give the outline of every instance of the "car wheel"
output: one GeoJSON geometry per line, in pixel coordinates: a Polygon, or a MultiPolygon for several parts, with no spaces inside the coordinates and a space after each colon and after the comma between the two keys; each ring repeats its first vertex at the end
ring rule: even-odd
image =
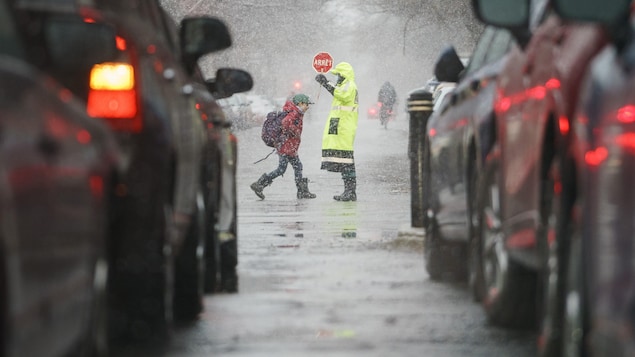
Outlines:
{"type": "MultiPolygon", "coordinates": [[[[234,202],[233,217],[230,231],[225,233],[219,237],[220,243],[220,274],[222,290],[229,293],[234,293],[238,291],[238,281],[237,268],[238,260],[237,227],[237,206],[234,202]]],[[[233,197],[236,197],[235,192],[233,197]]]]}
{"type": "Polygon", "coordinates": [[[498,165],[494,162],[489,162],[479,189],[482,193],[479,208],[480,247],[484,287],[484,294],[482,303],[488,319],[495,324],[510,327],[527,327],[535,324],[536,273],[531,271],[510,259],[504,244],[504,237],[500,213],[500,201],[498,179],[498,165]]]}
{"type": "MultiPolygon", "coordinates": [[[[567,208],[572,196],[561,193],[563,185],[559,165],[559,161],[556,157],[551,163],[549,168],[543,176],[541,192],[541,223],[539,235],[540,239],[538,243],[542,262],[540,282],[541,287],[539,291],[542,296],[539,308],[541,314],[538,351],[540,357],[561,356],[561,329],[564,312],[566,266],[568,259],[569,240],[570,236],[567,232],[564,219],[569,215],[561,215],[561,208],[568,212],[567,208]]],[[[573,166],[567,171],[575,172],[573,166]]],[[[567,185],[568,188],[574,185],[567,185]]]]}
{"type": "MultiPolygon", "coordinates": [[[[204,188],[204,192],[206,199],[206,221],[205,244],[204,267],[204,293],[214,293],[219,289],[218,278],[219,269],[218,266],[220,260],[217,223],[218,222],[221,190],[220,176],[221,170],[220,166],[216,165],[209,169],[207,175],[207,183],[204,188]]],[[[218,157],[214,162],[219,163],[222,158],[218,157]]]]}
{"type": "Polygon", "coordinates": [[[103,256],[95,264],[93,281],[94,289],[94,293],[90,324],[90,329],[88,333],[88,346],[86,355],[98,357],[104,357],[109,355],[108,325],[107,304],[108,263],[103,256]]]}
{"type": "Polygon", "coordinates": [[[438,226],[434,217],[428,217],[427,221],[428,223],[425,232],[424,247],[425,267],[431,279],[437,281],[442,279],[444,270],[443,266],[446,262],[442,256],[442,245],[439,241],[440,239],[438,230],[438,226]]]}
{"type": "Polygon", "coordinates": [[[464,281],[467,273],[466,256],[466,246],[464,243],[448,242],[444,241],[440,234],[438,224],[435,217],[429,217],[427,221],[428,225],[425,230],[424,247],[425,268],[432,280],[439,281],[448,278],[453,280],[464,281]]]}
{"type": "Polygon", "coordinates": [[[199,192],[196,198],[196,212],[193,214],[189,229],[180,251],[179,256],[175,259],[174,305],[173,309],[175,318],[182,321],[194,320],[203,310],[203,270],[203,266],[205,230],[205,207],[203,199],[203,194],[199,192]]]}
{"type": "MultiPolygon", "coordinates": [[[[478,181],[478,176],[475,168],[471,168],[469,175],[468,200],[467,204],[468,210],[469,235],[468,248],[468,285],[474,301],[481,302],[485,293],[481,254],[480,225],[478,211],[478,206],[479,198],[477,193],[478,181]]],[[[471,162],[476,162],[474,158],[471,162]]]]}
{"type": "MultiPolygon", "coordinates": [[[[109,300],[109,337],[116,344],[128,341],[166,343],[172,334],[174,279],[174,258],[169,234],[175,230],[172,210],[169,204],[158,205],[153,214],[156,218],[152,231],[148,232],[142,243],[129,239],[122,239],[117,229],[120,224],[115,224],[114,238],[110,261],[110,273],[108,278],[109,300]]],[[[125,217],[129,213],[122,209],[125,217]]]]}
{"type": "Polygon", "coordinates": [[[563,322],[563,331],[562,335],[563,345],[563,356],[583,356],[583,345],[585,333],[585,317],[584,313],[586,305],[584,295],[582,289],[583,284],[582,259],[582,251],[581,240],[579,236],[572,238],[567,273],[567,280],[565,298],[565,312],[563,322]]]}

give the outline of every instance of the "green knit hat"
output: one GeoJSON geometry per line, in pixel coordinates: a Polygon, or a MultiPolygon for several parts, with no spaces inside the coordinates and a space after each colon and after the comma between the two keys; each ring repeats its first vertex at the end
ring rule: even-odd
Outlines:
{"type": "Polygon", "coordinates": [[[315,103],[311,102],[308,96],[304,94],[296,94],[293,98],[293,100],[292,100],[295,105],[297,105],[300,103],[314,104],[315,103]]]}

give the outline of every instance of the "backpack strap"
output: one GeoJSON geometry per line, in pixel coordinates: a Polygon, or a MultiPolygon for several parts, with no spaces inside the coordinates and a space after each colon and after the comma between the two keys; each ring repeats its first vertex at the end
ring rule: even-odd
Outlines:
{"type": "Polygon", "coordinates": [[[272,151],[263,158],[254,162],[253,164],[256,164],[267,159],[268,157],[276,151],[276,149],[275,147],[272,151]]]}

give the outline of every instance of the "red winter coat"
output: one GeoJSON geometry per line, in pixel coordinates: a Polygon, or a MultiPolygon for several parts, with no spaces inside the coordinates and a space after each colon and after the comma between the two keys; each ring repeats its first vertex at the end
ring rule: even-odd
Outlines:
{"type": "Polygon", "coordinates": [[[298,156],[298,151],[301,141],[301,137],[303,126],[303,119],[304,113],[291,101],[287,101],[282,110],[289,113],[283,118],[281,123],[282,129],[282,135],[283,139],[281,144],[277,151],[280,154],[294,157],[298,156]]]}

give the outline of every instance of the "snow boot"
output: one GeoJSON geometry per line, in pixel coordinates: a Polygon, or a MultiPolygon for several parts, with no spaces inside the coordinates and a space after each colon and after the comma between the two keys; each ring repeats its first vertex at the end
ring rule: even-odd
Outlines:
{"type": "Polygon", "coordinates": [[[265,197],[262,191],[266,186],[270,185],[272,181],[266,173],[265,173],[255,182],[250,185],[251,188],[260,199],[264,200],[266,198],[265,197]]]}
{"type": "Polygon", "coordinates": [[[297,198],[300,199],[311,199],[316,198],[316,195],[310,192],[308,188],[308,180],[307,178],[303,178],[298,181],[296,181],[297,191],[297,198]]]}
{"type": "Polygon", "coordinates": [[[352,178],[348,178],[344,179],[345,191],[340,195],[334,196],[333,198],[338,201],[356,201],[357,197],[356,196],[356,178],[354,177],[352,178]]]}

